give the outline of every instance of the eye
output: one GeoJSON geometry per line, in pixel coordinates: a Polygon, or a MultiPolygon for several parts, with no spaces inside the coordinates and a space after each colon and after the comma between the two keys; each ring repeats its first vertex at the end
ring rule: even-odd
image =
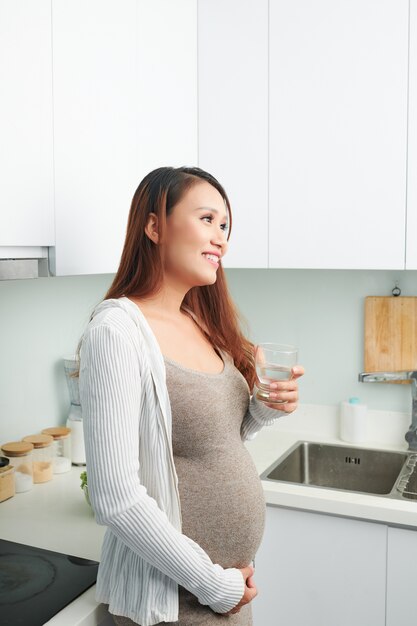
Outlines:
{"type": "MultiPolygon", "coordinates": [[[[200,218],[202,221],[206,221],[206,223],[212,224],[215,218],[214,215],[210,214],[206,215],[200,218]]],[[[228,232],[229,228],[229,226],[227,222],[224,222],[224,223],[220,225],[221,230],[225,231],[223,232],[228,232]]]]}

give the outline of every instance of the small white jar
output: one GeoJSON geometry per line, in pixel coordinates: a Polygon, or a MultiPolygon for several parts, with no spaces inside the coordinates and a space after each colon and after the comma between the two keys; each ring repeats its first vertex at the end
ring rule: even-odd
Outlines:
{"type": "Polygon", "coordinates": [[[53,436],[54,444],[54,449],[53,470],[54,474],[59,474],[67,472],[71,470],[71,429],[66,427],[53,427],[42,430],[42,434],[53,436]]]}
{"type": "Polygon", "coordinates": [[[16,493],[23,493],[31,490],[33,486],[33,449],[34,447],[32,443],[20,441],[22,442],[9,442],[2,445],[1,450],[2,454],[9,459],[10,465],[14,467],[15,471],[15,489],[16,493]]]}
{"type": "Polygon", "coordinates": [[[33,481],[35,484],[47,482],[53,478],[53,438],[48,435],[40,434],[38,435],[30,435],[23,438],[23,441],[32,443],[34,447],[33,452],[33,481]]]}

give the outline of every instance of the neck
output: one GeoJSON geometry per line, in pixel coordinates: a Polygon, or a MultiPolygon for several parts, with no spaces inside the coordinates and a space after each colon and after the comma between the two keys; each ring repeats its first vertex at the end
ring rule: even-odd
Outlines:
{"type": "Polygon", "coordinates": [[[182,314],[181,309],[182,303],[187,292],[186,290],[170,285],[164,284],[158,292],[145,297],[136,298],[132,295],[131,299],[137,302],[145,314],[159,313],[159,315],[163,314],[164,317],[177,317],[182,314]]]}

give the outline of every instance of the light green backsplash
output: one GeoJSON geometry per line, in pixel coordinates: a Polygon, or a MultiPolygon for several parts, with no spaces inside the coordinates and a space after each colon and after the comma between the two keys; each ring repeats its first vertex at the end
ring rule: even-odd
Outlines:
{"type": "MultiPolygon", "coordinates": [[[[411,407],[411,394],[408,386],[357,383],[357,373],[363,369],[363,316],[364,298],[368,295],[389,295],[397,279],[404,295],[417,295],[417,272],[368,271],[278,270],[227,270],[229,286],[237,305],[248,324],[250,337],[254,341],[273,341],[298,344],[299,360],[306,368],[306,375],[300,382],[300,398],[303,403],[335,404],[352,395],[357,395],[373,409],[409,411],[411,407]]],[[[63,369],[62,357],[73,354],[94,305],[101,300],[111,281],[113,275],[101,275],[0,282],[0,443],[39,431],[45,427],[64,423],[68,412],[69,400],[63,369]]]]}
{"type": "Polygon", "coordinates": [[[101,300],[112,278],[111,274],[93,276],[46,278],[0,282],[0,346],[0,443],[20,438],[25,435],[37,432],[46,427],[65,423],[68,414],[69,400],[62,358],[75,353],[79,339],[95,304],[101,300]]]}

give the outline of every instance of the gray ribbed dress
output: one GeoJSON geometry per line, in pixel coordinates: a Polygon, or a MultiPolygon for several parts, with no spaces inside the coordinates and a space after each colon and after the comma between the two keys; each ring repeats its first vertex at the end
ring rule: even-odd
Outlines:
{"type": "MultiPolygon", "coordinates": [[[[261,485],[255,466],[241,439],[240,428],[249,403],[249,393],[246,381],[227,356],[223,354],[224,368],[220,374],[208,374],[186,368],[165,357],[169,396],[172,410],[172,430],[174,459],[178,477],[182,516],[182,532],[197,542],[207,553],[213,562],[226,568],[247,566],[253,560],[262,538],[264,528],[265,502],[261,485]]],[[[207,626],[223,624],[229,626],[252,626],[251,605],[246,605],[235,615],[221,615],[200,604],[190,592],[179,587],[179,621],[167,626],[207,626]]],[[[115,617],[116,624],[129,626],[133,623],[130,619],[115,617]]]]}

